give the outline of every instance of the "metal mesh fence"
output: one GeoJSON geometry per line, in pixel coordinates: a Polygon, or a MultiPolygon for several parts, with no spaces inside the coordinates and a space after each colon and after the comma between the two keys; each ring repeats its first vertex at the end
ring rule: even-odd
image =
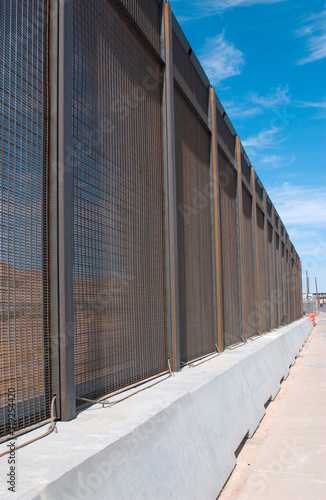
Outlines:
{"type": "Polygon", "coordinates": [[[251,166],[244,152],[241,157],[241,187],[235,167],[235,152],[239,139],[173,16],[162,25],[163,2],[155,0],[76,0],[58,3],[64,14],[55,21],[48,11],[54,4],[45,0],[13,1],[0,2],[0,238],[0,336],[0,439],[8,434],[8,391],[14,392],[17,412],[16,431],[49,419],[52,383],[62,388],[58,397],[64,418],[87,398],[94,400],[162,373],[168,370],[168,351],[174,367],[215,351],[216,334],[222,333],[222,348],[241,342],[244,329],[247,338],[257,333],[259,313],[261,332],[280,326],[285,313],[291,322],[301,316],[301,264],[282,223],[257,177],[252,187],[251,166]],[[69,123],[72,117],[73,214],[65,215],[57,230],[54,220],[69,191],[70,162],[59,163],[58,171],[64,183],[50,182],[58,169],[54,158],[70,146],[70,126],[63,133],[58,123],[69,123]],[[63,260],[74,252],[74,266],[57,262],[57,252],[63,260]],[[212,200],[212,180],[218,172],[218,196],[212,200]],[[68,31],[71,5],[73,13],[72,48],[68,31]],[[57,33],[50,33],[51,26],[66,33],[57,46],[57,33]],[[65,75],[72,50],[72,80],[65,75]],[[75,384],[68,385],[68,374],[75,369],[75,384]],[[73,236],[65,237],[73,219],[73,236]],[[70,330],[74,330],[74,343],[67,341],[70,330]],[[72,85],[72,106],[67,106],[70,90],[72,85]],[[254,193],[256,197],[256,221],[253,216],[254,193]],[[57,296],[57,266],[61,282],[57,296]],[[178,278],[178,290],[174,289],[174,277],[178,278]],[[50,113],[55,125],[49,129],[50,113]],[[64,116],[56,116],[57,109],[63,110],[64,116]],[[61,290],[63,269],[67,272],[61,290]],[[62,318],[73,318],[73,326],[62,318]],[[256,305],[259,283],[259,311],[256,305]],[[55,102],[50,106],[50,92],[55,102]]]}
{"type": "MultiPolygon", "coordinates": [[[[282,240],[281,245],[281,264],[282,286],[282,301],[283,315],[288,315],[288,309],[287,290],[287,286],[286,265],[286,257],[285,248],[285,244],[282,240]]],[[[284,320],[285,322],[285,317],[284,320]]]]}
{"type": "Polygon", "coordinates": [[[250,167],[245,160],[244,156],[242,154],[241,157],[241,172],[244,177],[249,185],[250,185],[251,181],[251,172],[250,167]]]}
{"type": "Polygon", "coordinates": [[[245,328],[245,334],[247,338],[249,338],[257,334],[258,328],[257,319],[256,296],[254,250],[254,246],[253,232],[254,230],[252,218],[253,209],[252,204],[252,197],[245,187],[242,185],[242,200],[243,222],[243,247],[245,265],[244,266],[244,294],[245,328]]]}
{"type": "MultiPolygon", "coordinates": [[[[136,26],[142,31],[157,53],[160,54],[161,50],[160,42],[161,28],[161,22],[162,16],[161,16],[163,0],[113,0],[117,7],[122,5],[127,10],[136,26]]],[[[90,2],[96,4],[97,0],[90,2]]]]}
{"type": "Polygon", "coordinates": [[[212,253],[212,229],[210,205],[210,135],[204,128],[181,94],[175,89],[175,124],[176,146],[176,167],[177,175],[176,182],[178,215],[177,219],[178,229],[178,270],[179,292],[180,350],[180,358],[183,363],[212,352],[215,350],[214,333],[213,286],[212,253]]]}
{"type": "Polygon", "coordinates": [[[173,72],[176,83],[182,90],[205,123],[208,124],[208,89],[204,84],[194,66],[190,60],[190,54],[187,53],[177,35],[173,31],[173,72]]]}
{"type": "Polygon", "coordinates": [[[220,113],[218,109],[216,111],[217,129],[218,139],[219,143],[224,151],[228,154],[232,161],[234,161],[235,153],[235,138],[227,126],[222,115],[220,113]]]}
{"type": "Polygon", "coordinates": [[[142,40],[125,24],[117,11],[105,0],[94,2],[74,0],[73,130],[74,210],[74,251],[75,363],[77,397],[99,397],[167,370],[165,307],[164,262],[162,130],[161,119],[162,92],[161,85],[146,86],[148,70],[159,81],[160,68],[142,40]]]}
{"type": "Polygon", "coordinates": [[[223,317],[223,345],[228,346],[241,341],[241,335],[240,312],[239,306],[240,302],[239,287],[239,251],[237,233],[237,211],[236,207],[237,187],[237,176],[236,172],[220,150],[218,155],[220,208],[221,220],[221,252],[222,274],[223,317]]]}
{"type": "Polygon", "coordinates": [[[48,243],[48,121],[49,96],[47,67],[48,55],[48,2],[37,0],[26,2],[7,1],[0,3],[0,169],[0,287],[1,301],[0,324],[0,436],[8,435],[8,394],[12,395],[16,408],[14,432],[49,418],[51,390],[49,320],[48,243]]]}
{"type": "Polygon", "coordinates": [[[268,265],[266,253],[267,249],[265,238],[265,229],[266,219],[264,214],[258,206],[256,207],[257,225],[257,239],[258,261],[258,271],[259,293],[260,329],[262,333],[268,331],[269,327],[269,294],[268,271],[268,265]]]}
{"type": "Polygon", "coordinates": [[[277,326],[277,305],[276,294],[277,286],[275,280],[275,274],[274,270],[275,266],[274,256],[274,252],[273,245],[274,247],[273,233],[273,229],[272,225],[268,221],[267,234],[267,244],[268,266],[269,292],[269,296],[270,308],[269,306],[270,314],[270,319],[269,326],[271,330],[277,326]]]}

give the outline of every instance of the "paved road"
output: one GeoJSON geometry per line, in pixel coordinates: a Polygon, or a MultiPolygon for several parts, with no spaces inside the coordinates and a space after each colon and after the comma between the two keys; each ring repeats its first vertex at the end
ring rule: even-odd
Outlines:
{"type": "Polygon", "coordinates": [[[218,500],[326,500],[326,312],[321,312],[318,319],[318,324],[289,375],[276,399],[269,406],[265,417],[252,439],[248,440],[238,458],[238,464],[225,488],[218,500]]]}

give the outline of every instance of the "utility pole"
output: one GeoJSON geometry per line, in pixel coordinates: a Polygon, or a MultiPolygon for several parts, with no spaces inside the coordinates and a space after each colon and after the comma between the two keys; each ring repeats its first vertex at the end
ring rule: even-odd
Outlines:
{"type": "Polygon", "coordinates": [[[308,270],[306,270],[306,289],[307,293],[306,300],[308,304],[309,296],[309,283],[308,270]]]}
{"type": "Polygon", "coordinates": [[[319,297],[317,283],[317,279],[315,276],[315,284],[316,290],[317,306],[317,310],[319,314],[320,311],[319,310],[320,306],[319,297]]]}

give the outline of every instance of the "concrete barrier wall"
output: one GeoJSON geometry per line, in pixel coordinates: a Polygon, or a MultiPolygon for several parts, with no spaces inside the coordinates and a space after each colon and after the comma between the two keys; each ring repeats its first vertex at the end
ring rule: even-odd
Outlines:
{"type": "MultiPolygon", "coordinates": [[[[195,367],[187,367],[172,377],[110,408],[103,409],[98,405],[81,412],[75,421],[58,423],[59,432],[18,451],[18,488],[16,498],[63,500],[70,499],[104,499],[119,500],[142,499],[215,500],[236,464],[235,452],[244,438],[253,434],[265,412],[264,404],[278,393],[282,379],[287,377],[289,370],[305,343],[312,328],[310,320],[303,318],[235,349],[229,350],[195,367]]],[[[0,477],[4,479],[8,466],[5,457],[0,460],[0,477]]],[[[15,498],[2,485],[0,498],[15,498]]],[[[19,443],[31,436],[19,438],[19,443]]],[[[30,434],[36,435],[39,430],[30,434]]]]}

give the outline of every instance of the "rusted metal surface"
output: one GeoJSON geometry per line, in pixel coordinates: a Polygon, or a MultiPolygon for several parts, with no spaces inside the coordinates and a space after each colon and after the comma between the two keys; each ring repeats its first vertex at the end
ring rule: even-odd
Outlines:
{"type": "Polygon", "coordinates": [[[238,237],[239,259],[239,305],[241,321],[241,334],[244,341],[247,335],[246,328],[245,292],[244,265],[244,247],[243,224],[243,204],[242,200],[243,194],[242,188],[241,167],[241,159],[240,140],[239,136],[236,136],[236,147],[235,158],[237,173],[237,216],[238,222],[237,227],[238,237]]]}
{"type": "Polygon", "coordinates": [[[211,190],[211,197],[212,215],[213,221],[212,225],[213,239],[213,266],[215,279],[214,280],[215,302],[215,331],[216,339],[219,351],[222,351],[223,347],[222,338],[222,275],[221,252],[220,207],[218,181],[218,152],[216,112],[216,97],[214,88],[210,87],[210,91],[209,112],[211,136],[211,181],[212,185],[211,190]]]}
{"type": "Polygon", "coordinates": [[[165,202],[165,249],[166,283],[167,309],[168,341],[169,356],[174,371],[180,370],[180,340],[179,325],[178,270],[176,263],[178,259],[177,224],[176,168],[175,153],[175,131],[174,106],[173,50],[172,43],[172,18],[171,5],[166,3],[163,10],[162,57],[165,63],[163,87],[163,130],[164,152],[164,180],[165,202]]]}

